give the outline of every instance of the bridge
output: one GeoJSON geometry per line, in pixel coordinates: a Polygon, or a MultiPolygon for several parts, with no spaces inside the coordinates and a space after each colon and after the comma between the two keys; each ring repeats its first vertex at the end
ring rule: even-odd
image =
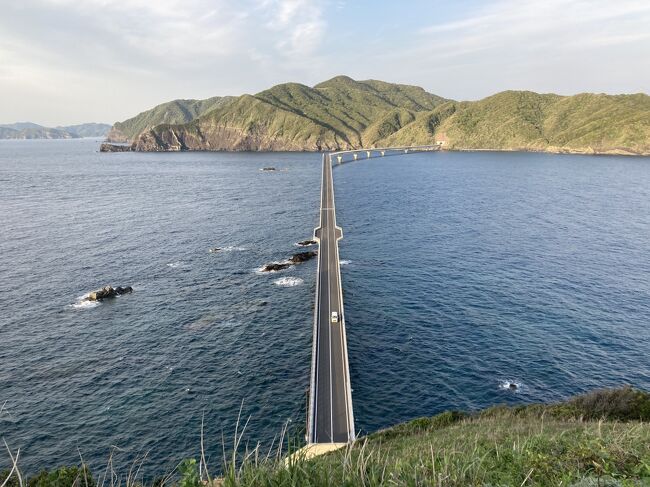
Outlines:
{"type": "Polygon", "coordinates": [[[399,155],[425,151],[440,150],[440,145],[351,150],[323,154],[320,208],[320,224],[314,231],[314,238],[319,245],[316,287],[311,374],[306,437],[308,445],[329,444],[343,445],[355,440],[355,431],[347,348],[347,343],[338,247],[338,242],[343,236],[342,229],[337,226],[332,171],[333,161],[340,163],[391,155],[399,155]]]}

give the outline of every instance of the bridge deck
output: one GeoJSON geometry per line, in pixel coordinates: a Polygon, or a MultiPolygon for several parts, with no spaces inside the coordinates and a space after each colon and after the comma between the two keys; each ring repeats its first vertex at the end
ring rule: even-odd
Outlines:
{"type": "Polygon", "coordinates": [[[318,267],[314,319],[314,332],[307,432],[308,444],[331,443],[346,443],[355,440],[355,434],[347,349],[347,345],[338,249],[338,242],[342,237],[342,230],[336,224],[334,193],[332,174],[332,156],[340,163],[345,155],[366,152],[367,159],[379,155],[383,156],[388,152],[410,153],[422,151],[441,150],[439,145],[365,149],[334,152],[323,156],[321,192],[320,225],[313,233],[319,244],[318,267]],[[331,312],[338,312],[339,322],[331,322],[331,312]]]}
{"type": "Polygon", "coordinates": [[[355,436],[347,353],[347,348],[338,249],[338,240],[342,238],[342,230],[336,226],[335,206],[331,162],[324,154],[322,166],[320,225],[314,232],[315,239],[319,242],[318,266],[315,310],[314,337],[308,430],[308,443],[345,443],[353,440],[355,436]],[[331,322],[332,312],[338,312],[339,322],[331,322]]]}

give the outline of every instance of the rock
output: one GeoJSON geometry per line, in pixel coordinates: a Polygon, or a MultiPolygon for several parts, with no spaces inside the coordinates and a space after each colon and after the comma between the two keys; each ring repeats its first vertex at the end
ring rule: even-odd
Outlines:
{"type": "Polygon", "coordinates": [[[276,168],[274,167],[265,167],[260,170],[268,172],[276,171],[276,168]]]}
{"type": "Polygon", "coordinates": [[[508,386],[509,389],[512,390],[516,390],[518,388],[517,384],[513,383],[509,383],[508,386]]]}
{"type": "Polygon", "coordinates": [[[286,262],[278,263],[273,263],[265,265],[262,269],[262,272],[267,272],[278,271],[286,269],[292,266],[309,260],[317,255],[317,252],[313,251],[308,251],[295,254],[286,262]]]}
{"type": "Polygon", "coordinates": [[[100,152],[128,152],[133,150],[133,149],[131,145],[122,145],[107,143],[102,143],[100,147],[100,152]]]}
{"type": "Polygon", "coordinates": [[[106,137],[106,142],[111,143],[115,143],[120,144],[129,143],[131,142],[127,136],[121,131],[114,126],[110,130],[106,137]]]}
{"type": "Polygon", "coordinates": [[[317,244],[318,243],[314,240],[305,240],[297,243],[298,246],[312,246],[317,244]]]}
{"type": "Polygon", "coordinates": [[[295,254],[289,259],[291,263],[292,263],[296,264],[305,262],[311,259],[317,255],[317,251],[310,251],[306,252],[302,252],[297,254],[295,254]]]}
{"type": "Polygon", "coordinates": [[[113,288],[112,286],[105,286],[98,290],[89,293],[86,299],[89,301],[101,301],[107,298],[112,298],[119,295],[130,293],[134,290],[131,286],[113,288]]]}
{"type": "Polygon", "coordinates": [[[269,272],[283,270],[293,265],[292,263],[272,263],[264,266],[264,267],[261,272],[269,272]]]}
{"type": "Polygon", "coordinates": [[[131,286],[121,287],[118,286],[115,290],[116,294],[119,295],[130,293],[134,292],[133,291],[133,289],[131,286]]]}
{"type": "Polygon", "coordinates": [[[220,251],[222,249],[220,248],[217,247],[209,249],[209,253],[216,253],[220,251]]]}

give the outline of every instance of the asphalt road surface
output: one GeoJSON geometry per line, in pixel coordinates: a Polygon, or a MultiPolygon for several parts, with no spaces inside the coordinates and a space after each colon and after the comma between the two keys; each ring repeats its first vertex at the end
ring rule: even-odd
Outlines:
{"type": "Polygon", "coordinates": [[[312,389],[310,393],[310,402],[309,443],[345,443],[353,440],[355,435],[347,354],[347,348],[338,249],[338,240],[342,238],[342,231],[336,224],[332,169],[328,156],[323,156],[320,220],[320,227],[316,229],[314,234],[319,246],[314,335],[314,353],[315,359],[312,364],[312,389]],[[338,322],[332,322],[332,311],[338,314],[338,322]]]}

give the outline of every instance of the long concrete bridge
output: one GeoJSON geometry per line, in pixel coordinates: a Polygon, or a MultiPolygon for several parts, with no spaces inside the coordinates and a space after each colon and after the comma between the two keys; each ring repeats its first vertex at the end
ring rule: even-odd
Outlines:
{"type": "Polygon", "coordinates": [[[320,212],[320,223],[314,232],[314,238],[319,244],[314,321],[311,376],[306,436],[308,445],[321,444],[336,444],[343,445],[355,440],[355,431],[347,348],[347,343],[338,247],[338,242],[343,236],[342,229],[336,225],[336,218],[332,166],[334,162],[340,163],[385,156],[407,154],[416,152],[438,150],[439,146],[435,145],[341,151],[323,155],[320,212]]]}

